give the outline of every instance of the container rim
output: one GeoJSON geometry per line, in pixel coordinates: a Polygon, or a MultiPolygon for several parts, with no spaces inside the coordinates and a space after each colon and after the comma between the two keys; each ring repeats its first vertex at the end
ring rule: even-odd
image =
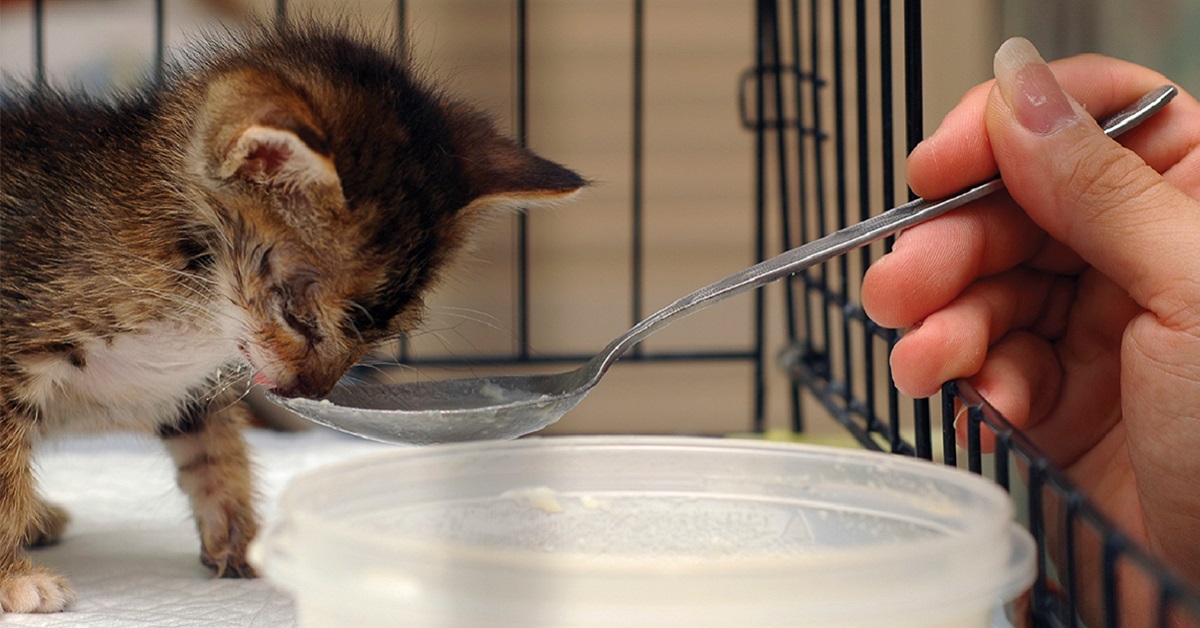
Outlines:
{"type": "MultiPolygon", "coordinates": [[[[1013,507],[1008,495],[991,481],[962,470],[890,454],[799,444],[684,436],[603,436],[535,437],[503,442],[489,441],[426,446],[370,455],[312,470],[294,478],[280,501],[279,522],[263,530],[252,554],[274,578],[290,588],[304,579],[302,565],[270,565],[277,558],[267,547],[285,526],[291,534],[298,531],[356,551],[394,554],[396,560],[422,565],[457,564],[497,570],[520,578],[521,573],[538,577],[647,578],[686,576],[690,579],[741,577],[797,579],[797,560],[803,560],[805,574],[817,585],[836,572],[870,569],[886,573],[904,566],[928,562],[931,557],[967,564],[983,558],[981,552],[996,552],[1000,547],[978,547],[980,543],[1010,544],[996,563],[1007,571],[984,584],[980,578],[954,583],[956,596],[968,598],[1014,596],[1032,581],[1031,562],[1019,556],[1029,554],[1012,545],[1023,530],[1013,524],[1013,507]],[[510,549],[481,547],[419,539],[408,539],[358,527],[317,512],[323,504],[305,493],[339,485],[339,475],[369,473],[402,460],[419,462],[479,455],[502,455],[547,449],[578,449],[631,448],[742,452],[805,457],[837,464],[868,465],[957,485],[985,501],[982,505],[961,510],[964,533],[914,540],[888,546],[884,553],[876,546],[855,547],[786,556],[758,555],[715,560],[704,557],[655,557],[652,561],[627,555],[588,556],[586,562],[577,561],[567,552],[548,555],[510,549]]],[[[933,572],[915,576],[922,579],[945,578],[933,572]]],[[[330,575],[326,567],[312,577],[330,575]]]]}

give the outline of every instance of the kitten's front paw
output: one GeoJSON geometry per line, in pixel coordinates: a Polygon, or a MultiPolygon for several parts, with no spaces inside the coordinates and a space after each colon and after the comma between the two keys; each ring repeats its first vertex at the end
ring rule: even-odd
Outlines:
{"type": "Polygon", "coordinates": [[[236,553],[225,552],[214,556],[205,551],[201,556],[201,562],[214,571],[217,578],[257,578],[257,572],[245,558],[244,552],[236,553]]]}
{"type": "Polygon", "coordinates": [[[64,578],[42,567],[34,567],[26,563],[17,566],[6,574],[0,577],[0,611],[18,613],[45,613],[62,611],[75,597],[73,590],[64,578]]]}
{"type": "Polygon", "coordinates": [[[246,555],[249,544],[257,532],[257,527],[252,514],[244,512],[229,512],[226,527],[207,530],[208,534],[202,533],[202,543],[201,562],[215,571],[218,578],[257,578],[257,573],[247,560],[246,555]]]}

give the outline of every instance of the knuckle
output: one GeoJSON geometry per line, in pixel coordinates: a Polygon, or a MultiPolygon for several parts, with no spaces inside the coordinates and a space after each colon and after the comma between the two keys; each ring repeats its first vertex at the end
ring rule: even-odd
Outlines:
{"type": "Polygon", "coordinates": [[[1200,342],[1200,310],[1195,306],[1200,300],[1200,278],[1189,274],[1182,274],[1177,276],[1173,276],[1157,289],[1147,305],[1148,309],[1153,312],[1160,323],[1165,327],[1183,332],[1200,342]]]}
{"type": "Polygon", "coordinates": [[[1157,178],[1146,176],[1146,165],[1135,153],[1123,148],[1116,148],[1101,142],[1082,142],[1064,157],[1068,167],[1058,193],[1067,198],[1060,198],[1060,206],[1075,206],[1084,212],[1083,219],[1089,221],[1102,220],[1111,212],[1126,208],[1130,202],[1152,191],[1157,183],[1157,178]]]}

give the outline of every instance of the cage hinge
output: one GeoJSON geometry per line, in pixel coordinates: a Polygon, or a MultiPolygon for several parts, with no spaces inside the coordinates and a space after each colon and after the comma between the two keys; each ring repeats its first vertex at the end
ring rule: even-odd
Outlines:
{"type": "Polygon", "coordinates": [[[743,127],[750,131],[782,128],[799,129],[802,134],[824,141],[829,135],[815,126],[803,126],[801,113],[803,109],[802,86],[808,84],[812,90],[823,89],[827,82],[818,76],[791,65],[766,65],[748,68],[742,74],[739,80],[738,96],[739,114],[743,127]]]}

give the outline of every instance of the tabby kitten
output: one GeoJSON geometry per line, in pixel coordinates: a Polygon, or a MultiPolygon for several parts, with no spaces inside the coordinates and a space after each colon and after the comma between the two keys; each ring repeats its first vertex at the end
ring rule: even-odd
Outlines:
{"type": "Polygon", "coordinates": [[[375,344],[419,324],[423,297],[488,206],[561,200],[585,185],[580,176],[501,137],[486,117],[418,82],[406,66],[366,42],[310,24],[260,28],[203,51],[169,72],[162,85],[109,101],[45,90],[10,89],[3,95],[0,187],[0,340],[0,609],[12,612],[58,612],[74,597],[65,579],[27,560],[22,546],[55,542],[67,521],[64,511],[38,497],[30,464],[32,443],[57,432],[118,429],[156,432],[177,464],[179,485],[190,499],[201,541],[201,560],[222,577],[253,577],[244,553],[256,530],[249,465],[240,427],[247,411],[224,391],[229,370],[250,367],[255,382],[286,396],[320,397],[375,344]]]}

